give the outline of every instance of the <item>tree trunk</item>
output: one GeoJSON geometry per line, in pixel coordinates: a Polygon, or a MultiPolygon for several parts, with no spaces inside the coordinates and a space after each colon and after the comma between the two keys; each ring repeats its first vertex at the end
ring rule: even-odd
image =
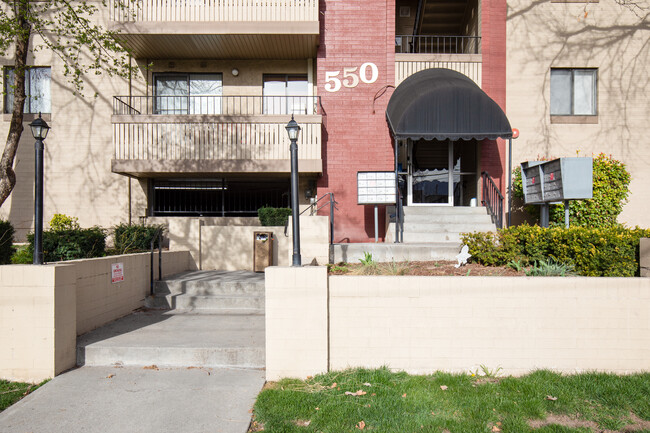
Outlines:
{"type": "Polygon", "coordinates": [[[23,113],[26,96],[25,87],[25,81],[26,63],[31,33],[31,25],[27,20],[29,5],[28,0],[14,0],[14,12],[21,30],[15,37],[15,51],[14,68],[15,78],[13,91],[14,97],[10,126],[4,151],[0,160],[0,208],[6,200],[15,186],[16,178],[13,165],[23,128],[23,113]]]}

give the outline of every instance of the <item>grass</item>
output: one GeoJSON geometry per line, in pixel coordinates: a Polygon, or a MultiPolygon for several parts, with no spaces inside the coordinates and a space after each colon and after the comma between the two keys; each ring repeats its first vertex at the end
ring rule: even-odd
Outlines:
{"type": "Polygon", "coordinates": [[[45,384],[48,380],[44,381],[38,385],[18,382],[12,382],[0,379],[0,413],[4,410],[41,386],[45,384]]]}
{"type": "Polygon", "coordinates": [[[303,381],[290,379],[268,384],[259,396],[255,405],[252,431],[278,432],[312,432],[335,433],[368,430],[375,432],[439,432],[462,433],[486,432],[537,433],[580,433],[608,431],[633,431],[625,429],[634,424],[634,432],[650,433],[650,373],[625,376],[597,373],[562,375],[542,370],[523,377],[498,377],[499,369],[490,370],[484,366],[473,375],[438,373],[427,376],[414,376],[399,372],[395,374],[386,368],[371,370],[358,369],[333,372],[303,381]],[[345,395],[346,391],[357,394],[360,389],[365,395],[345,395]]]}

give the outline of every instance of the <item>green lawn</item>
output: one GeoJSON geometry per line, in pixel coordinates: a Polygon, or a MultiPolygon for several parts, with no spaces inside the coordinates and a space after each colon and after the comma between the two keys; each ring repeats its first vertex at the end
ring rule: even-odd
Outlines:
{"type": "Polygon", "coordinates": [[[572,375],[562,375],[546,371],[538,371],[523,377],[494,377],[490,372],[471,375],[438,373],[428,376],[413,376],[402,373],[392,373],[386,368],[375,370],[349,370],[317,376],[306,381],[288,379],[268,384],[259,396],[255,405],[252,431],[278,432],[356,432],[368,430],[375,432],[440,432],[463,433],[486,432],[538,433],[603,432],[629,431],[650,433],[650,373],[622,376],[599,373],[572,375]],[[361,395],[345,395],[346,391],[361,395]]]}
{"type": "Polygon", "coordinates": [[[1,412],[16,402],[47,382],[47,380],[37,385],[25,383],[5,381],[0,379],[0,412],[1,412]]]}

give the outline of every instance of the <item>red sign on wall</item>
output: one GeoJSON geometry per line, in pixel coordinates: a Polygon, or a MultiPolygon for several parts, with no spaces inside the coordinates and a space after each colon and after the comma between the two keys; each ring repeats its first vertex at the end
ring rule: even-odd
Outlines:
{"type": "Polygon", "coordinates": [[[124,263],[115,263],[111,265],[111,277],[112,283],[115,283],[124,281],[123,264],[124,263]]]}

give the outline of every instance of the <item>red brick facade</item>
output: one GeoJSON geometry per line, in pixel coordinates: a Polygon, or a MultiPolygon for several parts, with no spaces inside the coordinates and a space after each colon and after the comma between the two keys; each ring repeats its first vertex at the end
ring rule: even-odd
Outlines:
{"type": "MultiPolygon", "coordinates": [[[[366,242],[374,240],[374,207],[357,205],[356,175],[358,171],[392,171],[394,167],[394,149],[385,116],[385,111],[395,83],[395,0],[323,0],[320,7],[321,38],[317,61],[317,83],[325,117],[323,132],[323,174],[318,183],[318,195],[333,191],[340,210],[335,213],[335,242],[366,242]],[[326,73],[340,71],[338,78],[342,80],[343,68],[358,68],[366,62],[375,63],[379,72],[377,81],[371,84],[360,82],[355,88],[341,87],[336,93],[326,90],[326,73]]],[[[483,86],[486,92],[504,108],[505,102],[505,0],[483,0],[482,24],[483,86]]],[[[487,142],[482,145],[481,168],[489,172],[503,188],[504,143],[495,146],[493,142],[487,142]]],[[[385,208],[380,206],[379,234],[383,240],[385,223],[385,208]]]]}

